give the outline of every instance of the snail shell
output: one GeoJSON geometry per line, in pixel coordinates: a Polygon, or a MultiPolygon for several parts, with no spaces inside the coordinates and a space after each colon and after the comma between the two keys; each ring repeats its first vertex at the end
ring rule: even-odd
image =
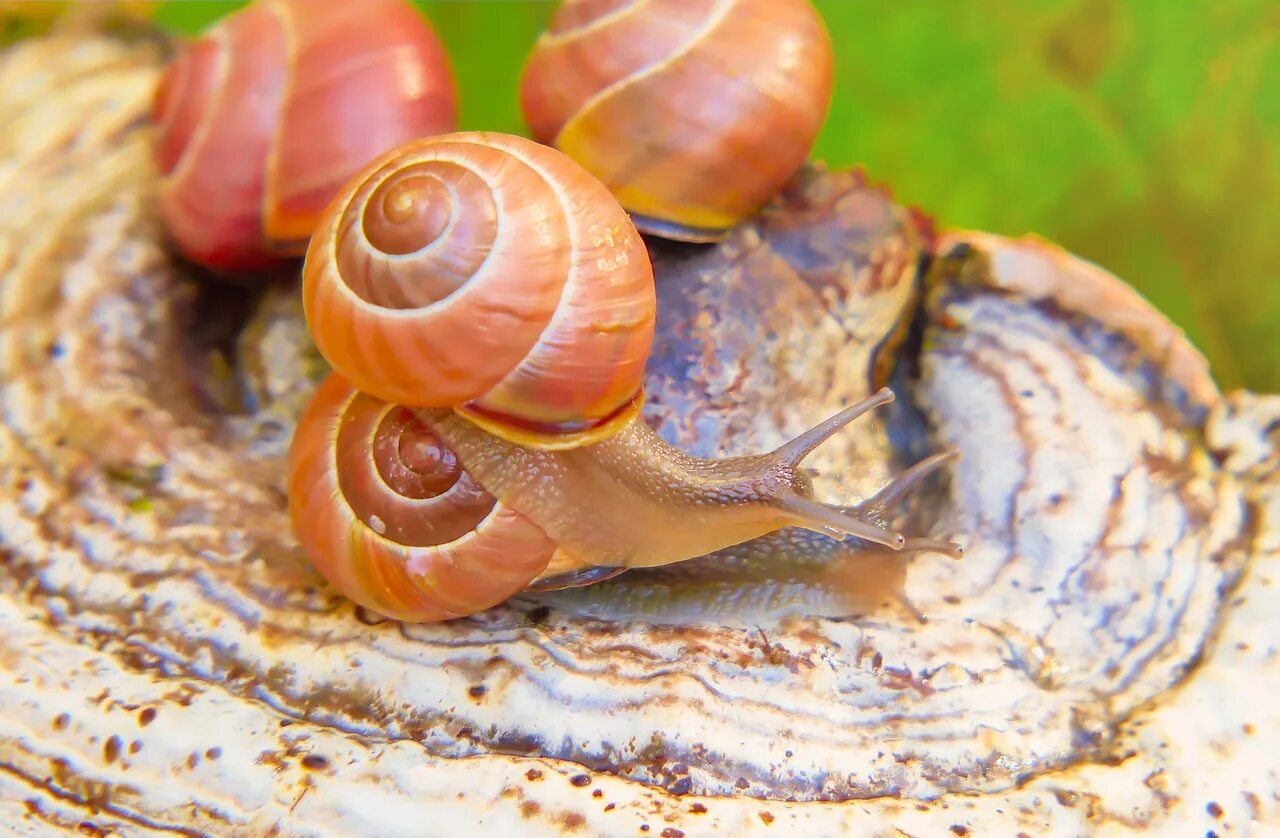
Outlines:
{"type": "Polygon", "coordinates": [[[694,241],[712,240],[760,208],[796,171],[805,160],[826,117],[832,92],[833,52],[828,32],[809,0],[567,0],[558,8],[527,62],[520,87],[523,112],[534,136],[559,148],[605,182],[645,232],[694,241]]]}
{"type": "MultiPolygon", "coordinates": [[[[624,211],[600,182],[560,152],[525,139],[500,134],[466,133],[429,138],[389,153],[352,181],[328,211],[310,247],[304,269],[303,300],[307,325],[321,354],[341,376],[378,399],[414,409],[389,408],[414,419],[468,476],[552,540],[537,558],[521,557],[537,574],[556,553],[556,574],[606,575],[615,569],[673,564],[793,526],[903,549],[934,549],[958,555],[955,545],[909,538],[886,527],[881,510],[888,498],[904,494],[917,478],[904,475],[859,505],[833,508],[817,501],[802,460],[855,419],[894,400],[887,390],[845,408],[772,450],[735,457],[697,458],[669,445],[639,417],[643,376],[653,338],[657,294],[646,248],[624,211]]],[[[295,476],[307,464],[306,440],[293,465],[294,529],[305,542],[313,493],[323,521],[335,505],[345,526],[352,500],[314,489],[316,476],[295,476]]],[[[359,543],[334,538],[306,543],[314,562],[344,590],[369,588],[344,566],[368,564],[359,543]]],[[[356,439],[355,456],[380,458],[375,441],[356,439]]],[[[449,524],[449,538],[462,536],[477,519],[449,524]]],[[[323,436],[314,456],[327,460],[326,448],[345,443],[323,436]]],[[[944,464],[945,457],[920,468],[921,476],[944,464]]],[[[334,470],[342,476],[345,455],[339,454],[334,470]]]]}
{"type": "Polygon", "coordinates": [[[390,402],[422,407],[453,407],[486,430],[513,441],[545,447],[572,447],[610,435],[636,415],[654,327],[656,300],[651,264],[643,242],[626,214],[599,181],[556,150],[514,136],[474,132],[430,137],[388,153],[352,182],[328,210],[314,238],[305,263],[303,296],[308,326],[320,351],[334,368],[362,390],[390,402]]]}
{"type": "Polygon", "coordinates": [[[237,270],[264,266],[284,256],[301,256],[322,211],[345,182],[377,155],[412,138],[454,130],[456,119],[456,92],[445,52],[429,24],[405,0],[365,0],[359,4],[323,0],[262,0],[228,17],[188,47],[168,68],[157,89],[151,117],[155,130],[154,157],[161,174],[160,209],[170,234],[187,257],[216,269],[237,270]]]}
{"type": "Polygon", "coordinates": [[[290,513],[297,537],[321,571],[341,593],[383,614],[402,620],[433,621],[448,619],[484,610],[520,591],[547,566],[556,545],[532,522],[500,503],[463,470],[454,452],[406,409],[357,391],[338,375],[331,375],[320,387],[300,419],[290,454],[290,513]]]}
{"type": "MultiPolygon", "coordinates": [[[[1097,292],[1099,270],[1038,242],[969,241],[991,255],[997,288],[977,277],[936,278],[948,289],[926,315],[926,383],[912,393],[944,440],[961,440],[971,465],[954,480],[935,533],[980,526],[964,565],[912,569],[915,590],[929,591],[928,625],[887,618],[753,622],[750,630],[585,621],[570,612],[505,608],[479,619],[427,627],[358,625],[349,607],[335,607],[276,540],[287,526],[273,497],[279,466],[208,430],[224,418],[193,403],[183,349],[190,349],[191,277],[163,258],[146,207],[154,180],[137,162],[137,87],[152,76],[150,55],[125,41],[72,38],[20,44],[0,64],[0,103],[12,138],[0,227],[9,255],[0,271],[3,512],[3,714],[0,810],[31,833],[62,823],[140,831],[151,823],[201,834],[242,825],[387,836],[419,834],[424,811],[436,823],[520,822],[526,831],[583,834],[707,830],[708,818],[769,834],[1034,834],[1264,832],[1280,826],[1280,707],[1259,697],[1280,691],[1279,397],[1217,393],[1203,371],[1182,385],[1187,342],[1171,325],[1153,330],[1148,306],[1097,292]],[[166,463],[149,512],[129,512],[138,485],[100,476],[105,464],[141,469],[166,463]]],[[[786,264],[736,277],[768,287],[789,280],[786,264]]],[[[827,254],[809,250],[807,266],[835,268],[827,254]]],[[[775,253],[779,239],[767,233],[752,254],[775,253]]],[[[838,365],[840,379],[860,378],[864,365],[838,365]]],[[[782,402],[776,390],[744,405],[782,402]]],[[[664,295],[673,275],[657,266],[664,295]]]]}

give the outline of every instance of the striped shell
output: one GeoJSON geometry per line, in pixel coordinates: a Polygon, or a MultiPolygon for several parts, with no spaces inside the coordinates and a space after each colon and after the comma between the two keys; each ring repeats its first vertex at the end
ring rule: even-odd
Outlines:
{"type": "Polygon", "coordinates": [[[454,408],[493,433],[513,441],[549,447],[571,447],[610,433],[639,409],[644,370],[653,336],[656,302],[652,268],[644,244],[625,212],[598,181],[558,151],[511,135],[461,132],[417,141],[383,157],[350,184],[330,208],[312,242],[305,265],[303,295],[309,330],[327,361],[360,389],[392,403],[454,408]]]}
{"type": "Polygon", "coordinates": [[[424,135],[453,131],[456,125],[456,92],[446,54],[431,27],[405,0],[261,0],[228,17],[187,48],[167,70],[158,87],[151,116],[155,131],[154,156],[162,177],[160,188],[161,211],[172,238],[190,259],[227,271],[263,266],[283,256],[301,256],[321,213],[344,183],[371,160],[399,144],[424,135]]]}
{"type": "Polygon", "coordinates": [[[885,258],[866,207],[838,185],[847,175],[815,174],[782,212],[725,247],[658,263],[663,326],[684,321],[675,299],[712,317],[666,348],[690,363],[653,363],[653,398],[689,450],[752,447],[866,390],[867,357],[900,319],[924,331],[903,353],[913,407],[849,429],[857,448],[826,447],[817,466],[874,483],[901,461],[889,437],[913,447],[921,429],[966,449],[960,471],[928,500],[939,533],[972,526],[974,548],[963,563],[923,557],[905,566],[907,592],[930,618],[924,624],[891,603],[858,619],[775,619],[761,601],[740,597],[743,628],[726,628],[709,592],[681,588],[698,624],[652,625],[661,589],[615,623],[519,601],[478,618],[428,626],[362,625],[295,555],[276,485],[284,465],[199,396],[192,367],[193,276],[156,246],[149,203],[154,187],[137,118],[157,72],[148,44],[83,35],[23,41],[0,58],[0,109],[7,117],[0,223],[0,595],[0,822],[19,835],[372,835],[395,838],[432,834],[825,836],[1264,835],[1280,832],[1280,701],[1280,596],[1280,396],[1219,392],[1185,337],[1118,279],[1043,242],[951,233],[935,243],[926,308],[916,307],[916,274],[885,258]],[[671,403],[682,367],[699,373],[685,385],[699,400],[671,403]],[[991,269],[943,270],[959,252],[991,269]]]}
{"type": "Polygon", "coordinates": [[[321,385],[300,420],[290,453],[288,491],[293,529],[317,569],[345,596],[383,615],[410,621],[447,620],[488,609],[520,591],[547,566],[556,546],[533,522],[499,503],[463,470],[455,454],[407,409],[356,391],[336,373],[321,385]]]}
{"type": "Polygon", "coordinates": [[[678,239],[705,240],[716,238],[764,204],[804,162],[825,119],[832,92],[833,52],[826,26],[808,0],[564,0],[526,63],[521,92],[523,111],[535,137],[566,152],[609,186],[642,230],[678,239]]]}

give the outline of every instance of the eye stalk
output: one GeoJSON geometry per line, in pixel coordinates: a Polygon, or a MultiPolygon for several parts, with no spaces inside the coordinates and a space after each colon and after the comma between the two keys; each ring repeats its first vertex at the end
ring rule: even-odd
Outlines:
{"type": "Polygon", "coordinates": [[[770,453],[717,459],[696,458],[667,444],[640,417],[644,370],[653,337],[657,297],[648,253],[628,215],[603,185],[559,150],[503,134],[465,132],[417,140],[378,159],[348,185],[329,207],[307,254],[303,290],[308,329],[339,380],[322,388],[299,430],[290,456],[294,526],[317,567],[350,598],[405,619],[435,620],[490,606],[529,585],[546,571],[568,585],[608,577],[621,568],[656,566],[693,558],[788,527],[802,527],[841,539],[853,537],[894,550],[935,549],[956,555],[956,546],[910,538],[885,526],[882,511],[951,456],[927,459],[861,506],[848,509],[818,503],[802,460],[851,421],[894,400],[887,388],[840,412],[770,453]],[[470,497],[470,506],[431,501],[432,524],[395,509],[422,503],[423,469],[454,463],[448,497],[470,497]],[[345,413],[374,406],[416,442],[391,445],[345,413]],[[430,531],[429,539],[406,540],[392,533],[392,519],[430,531]],[[494,562],[491,588],[479,586],[484,562],[494,562]],[[369,493],[393,505],[375,515],[369,493]],[[327,535],[307,534],[317,520],[327,535]],[[518,541],[528,552],[508,556],[518,541]]]}

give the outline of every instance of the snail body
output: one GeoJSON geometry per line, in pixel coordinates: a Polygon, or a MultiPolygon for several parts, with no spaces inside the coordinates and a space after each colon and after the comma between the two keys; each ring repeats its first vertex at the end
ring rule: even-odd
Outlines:
{"type": "MultiPolygon", "coordinates": [[[[793,526],[842,538],[852,536],[897,550],[916,545],[884,525],[877,509],[830,507],[814,500],[812,482],[800,464],[814,449],[858,416],[893,400],[887,389],[847,408],[771,452],[717,459],[693,457],[668,444],[639,417],[640,390],[656,309],[651,265],[636,231],[610,194],[564,154],[528,140],[497,134],[463,133],[422,139],[376,161],[333,202],[311,246],[304,272],[304,309],[316,346],[341,376],[370,397],[400,416],[416,419],[438,453],[420,462],[452,461],[503,510],[536,555],[510,558],[531,579],[551,567],[556,573],[662,565],[684,560],[793,526]],[[551,315],[523,308],[520,287],[501,283],[501,293],[483,290],[483,284],[523,277],[536,292],[546,267],[570,274],[558,280],[558,302],[551,315]],[[430,333],[439,330],[463,345],[435,346],[430,333]],[[473,384],[465,381],[469,351],[481,370],[473,384]],[[490,399],[515,380],[518,398],[490,399]],[[516,351],[490,344],[505,333],[516,351]],[[484,317],[497,319],[499,332],[490,335],[484,317]],[[517,223],[499,214],[509,210],[524,214],[517,223]],[[438,359],[453,348],[452,366],[438,359]],[[527,330],[522,316],[540,317],[527,330]]],[[[348,449],[333,429],[352,421],[320,408],[308,411],[294,438],[290,486],[295,530],[302,533],[340,508],[338,536],[328,539],[301,537],[318,568],[349,597],[374,607],[390,580],[403,581],[404,571],[347,572],[368,558],[369,545],[389,546],[381,561],[403,566],[406,553],[364,533],[372,520],[349,490],[393,494],[392,466],[366,464],[404,451],[355,434],[348,449]],[[340,479],[357,457],[369,485],[340,479]]],[[[430,510],[418,508],[414,524],[463,543],[474,536],[448,521],[430,524],[416,519],[430,510]]],[[[458,611],[455,600],[426,607],[405,619],[436,619],[458,611]]],[[[519,572],[494,583],[496,602],[522,588],[519,572]]],[[[905,476],[884,491],[901,492],[919,477],[905,476]]]]}
{"type": "Polygon", "coordinates": [[[607,185],[643,231],[680,240],[712,241],[761,207],[803,164],[827,116],[833,87],[833,49],[825,25],[809,0],[564,0],[526,62],[521,83],[521,107],[534,137],[558,147],[607,185]]]}
{"type": "Polygon", "coordinates": [[[660,566],[690,559],[796,526],[842,540],[849,535],[894,549],[950,551],[953,545],[904,537],[880,526],[880,511],[947,459],[941,456],[904,475],[861,509],[828,507],[813,500],[810,479],[798,466],[803,457],[854,418],[893,399],[887,390],[852,407],[771,454],[713,460],[689,456],[665,443],[643,420],[630,420],[615,436],[573,449],[549,450],[517,445],[485,431],[455,411],[396,406],[359,392],[335,373],[320,388],[300,420],[290,453],[289,506],[296,534],[318,570],[346,596],[387,616],[413,621],[440,621],[484,610],[526,589],[548,569],[555,579],[575,579],[598,570],[660,566]]]}
{"type": "Polygon", "coordinates": [[[442,411],[417,413],[457,454],[470,474],[506,503],[541,524],[569,557],[584,565],[634,568],[669,564],[762,536],[784,527],[800,526],[840,538],[851,535],[896,549],[905,546],[904,536],[814,502],[811,478],[799,467],[802,460],[825,440],[865,412],[893,401],[891,392],[885,389],[822,423],[771,453],[717,459],[693,457],[665,443],[644,420],[630,420],[615,434],[586,446],[567,450],[547,450],[518,445],[484,431],[459,414],[442,411]]]}
{"type": "Polygon", "coordinates": [[[404,0],[369,0],[357,4],[322,0],[260,0],[229,16],[187,47],[168,67],[157,90],[151,116],[154,132],[154,158],[160,173],[160,212],[170,235],[187,258],[218,270],[243,270],[263,267],[283,258],[301,256],[323,210],[345,182],[378,155],[414,138],[454,130],[457,110],[455,86],[446,54],[431,26],[404,0]]]}

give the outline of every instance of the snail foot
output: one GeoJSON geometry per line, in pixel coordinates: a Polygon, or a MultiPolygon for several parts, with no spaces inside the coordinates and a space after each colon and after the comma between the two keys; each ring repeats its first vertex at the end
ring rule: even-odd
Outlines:
{"type": "MultiPolygon", "coordinates": [[[[884,521],[887,511],[899,503],[928,476],[948,464],[961,458],[959,449],[951,448],[926,458],[913,465],[885,486],[879,492],[863,501],[853,508],[855,514],[872,523],[880,523],[884,521]]],[[[961,544],[933,539],[908,537],[901,550],[905,552],[939,552],[956,559],[962,558],[964,550],[961,544]]]]}
{"type": "Polygon", "coordinates": [[[901,552],[905,553],[926,552],[934,552],[943,554],[957,560],[963,558],[964,552],[964,547],[957,543],[925,538],[908,537],[901,552]]]}
{"type": "Polygon", "coordinates": [[[697,227],[638,213],[630,213],[633,225],[642,233],[673,241],[697,244],[707,244],[722,241],[731,233],[731,228],[717,228],[697,227]]]}
{"type": "Polygon", "coordinates": [[[535,593],[584,587],[616,577],[625,572],[629,568],[621,567],[596,566],[573,570],[534,580],[523,591],[535,593]]]}

